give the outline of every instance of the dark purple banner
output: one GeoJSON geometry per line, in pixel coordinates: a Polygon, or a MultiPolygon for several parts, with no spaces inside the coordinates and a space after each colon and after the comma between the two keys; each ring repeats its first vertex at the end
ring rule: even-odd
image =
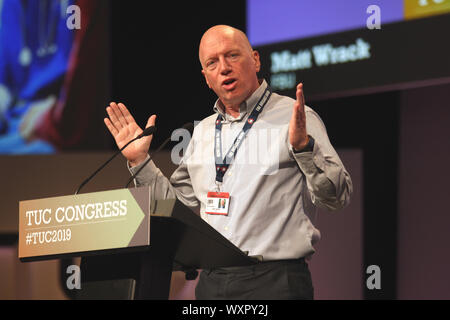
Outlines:
{"type": "Polygon", "coordinates": [[[380,9],[381,24],[384,24],[403,20],[404,14],[404,0],[347,0],[343,1],[327,0],[304,1],[294,0],[247,0],[247,34],[252,45],[256,46],[339,32],[366,27],[366,22],[370,14],[366,10],[372,5],[377,5],[380,9]]]}

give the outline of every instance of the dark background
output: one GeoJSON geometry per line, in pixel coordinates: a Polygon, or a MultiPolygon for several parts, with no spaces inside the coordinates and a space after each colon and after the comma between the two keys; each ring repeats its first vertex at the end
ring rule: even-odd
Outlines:
{"type": "Polygon", "coordinates": [[[217,97],[207,86],[202,74],[198,56],[198,47],[202,34],[210,27],[217,24],[228,24],[245,31],[245,1],[229,1],[225,2],[211,1],[180,1],[168,3],[140,1],[131,6],[129,1],[112,0],[112,40],[113,100],[117,102],[121,101],[129,108],[139,124],[144,127],[149,116],[157,114],[158,133],[155,137],[153,146],[158,145],[175,129],[190,121],[200,120],[212,114],[212,108],[217,97]]]}

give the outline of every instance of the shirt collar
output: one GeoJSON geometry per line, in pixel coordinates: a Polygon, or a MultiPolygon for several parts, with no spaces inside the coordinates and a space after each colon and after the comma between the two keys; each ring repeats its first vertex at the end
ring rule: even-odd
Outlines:
{"type": "Polygon", "coordinates": [[[248,99],[241,103],[240,108],[240,115],[236,118],[224,112],[224,107],[222,103],[219,98],[215,103],[213,109],[215,113],[220,113],[225,120],[230,122],[243,120],[247,113],[252,111],[256,104],[268,85],[266,81],[263,78],[260,85],[253,93],[248,99]]]}

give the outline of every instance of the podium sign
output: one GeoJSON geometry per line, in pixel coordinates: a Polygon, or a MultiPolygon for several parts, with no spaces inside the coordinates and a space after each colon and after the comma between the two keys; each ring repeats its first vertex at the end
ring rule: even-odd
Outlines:
{"type": "Polygon", "coordinates": [[[60,257],[65,254],[79,254],[94,251],[145,246],[150,245],[150,203],[148,187],[125,189],[33,200],[19,202],[19,258],[24,261],[36,257],[49,259],[52,255],[60,257]]]}
{"type": "Polygon", "coordinates": [[[77,292],[77,299],[120,299],[124,298],[145,299],[167,299],[169,295],[172,270],[182,270],[188,272],[198,269],[209,269],[219,267],[251,265],[258,263],[257,259],[250,257],[225,238],[199,216],[177,199],[150,200],[150,187],[124,189],[25,201],[19,202],[19,257],[22,262],[63,258],[71,256],[81,256],[82,289],[77,292]]]}

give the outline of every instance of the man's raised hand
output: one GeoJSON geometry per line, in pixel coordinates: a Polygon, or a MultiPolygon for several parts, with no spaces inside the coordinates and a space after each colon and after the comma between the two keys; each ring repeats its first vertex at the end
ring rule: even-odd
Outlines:
{"type": "MultiPolygon", "coordinates": [[[[119,149],[143,132],[143,131],[138,125],[124,104],[120,103],[111,102],[109,106],[106,108],[109,118],[104,119],[105,124],[114,138],[119,149]]],[[[127,159],[131,167],[138,165],[146,159],[152,139],[152,135],[144,137],[134,142],[122,151],[122,153],[127,159]]],[[[146,127],[155,125],[156,115],[153,115],[148,119],[146,127]]]]}
{"type": "Polygon", "coordinates": [[[289,126],[289,137],[290,143],[295,150],[301,150],[305,148],[309,142],[309,138],[307,134],[306,125],[305,102],[303,91],[303,84],[301,83],[297,85],[296,96],[296,100],[293,107],[293,111],[289,126]]]}

